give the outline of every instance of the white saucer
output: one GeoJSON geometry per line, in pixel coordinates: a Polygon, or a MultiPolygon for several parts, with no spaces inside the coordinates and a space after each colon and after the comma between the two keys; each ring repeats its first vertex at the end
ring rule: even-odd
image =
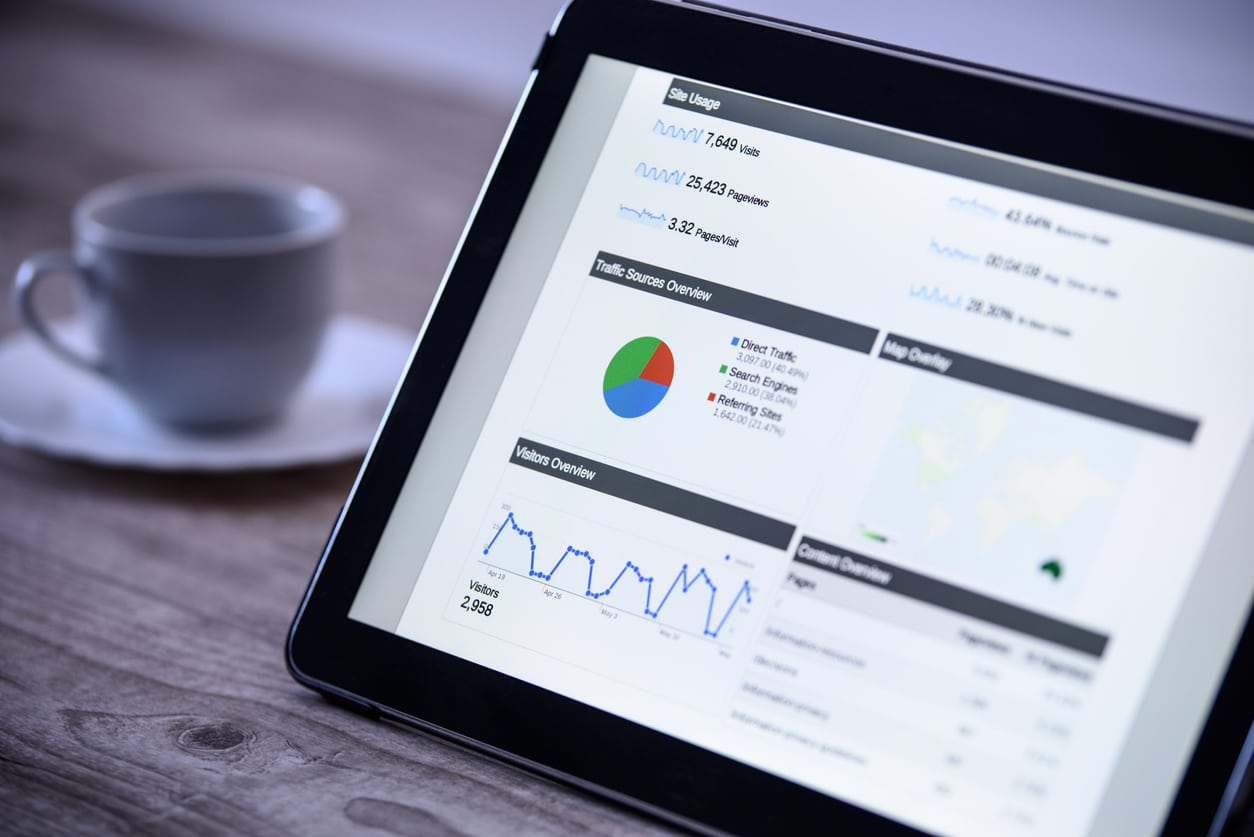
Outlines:
{"type": "MultiPolygon", "coordinates": [[[[279,420],[255,430],[219,436],[184,434],[166,428],[146,418],[107,382],[58,360],[26,333],[17,332],[0,340],[0,440],[51,455],[103,464],[159,470],[206,471],[273,469],[343,460],[363,453],[371,441],[412,346],[414,336],[396,327],[352,316],[340,316],[330,324],[319,358],[302,388],[279,420]]],[[[69,323],[57,329],[70,339],[81,338],[85,330],[81,323],[69,323]]]]}

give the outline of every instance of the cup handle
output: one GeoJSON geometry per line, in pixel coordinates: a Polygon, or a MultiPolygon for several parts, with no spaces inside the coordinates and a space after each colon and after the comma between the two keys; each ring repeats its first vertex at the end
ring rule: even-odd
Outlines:
{"type": "Polygon", "coordinates": [[[68,252],[56,250],[36,252],[23,261],[15,274],[12,295],[12,302],[15,313],[24,325],[51,351],[60,358],[77,367],[101,375],[107,374],[101,359],[88,357],[63,343],[37,312],[34,302],[34,288],[41,279],[53,273],[71,274],[86,287],[88,280],[83,271],[68,252]]]}

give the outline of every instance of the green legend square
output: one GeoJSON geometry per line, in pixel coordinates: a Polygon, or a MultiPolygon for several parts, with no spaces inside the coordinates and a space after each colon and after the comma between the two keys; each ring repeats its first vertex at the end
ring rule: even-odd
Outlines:
{"type": "Polygon", "coordinates": [[[720,374],[726,374],[726,373],[728,369],[728,365],[724,364],[720,366],[720,374]]]}

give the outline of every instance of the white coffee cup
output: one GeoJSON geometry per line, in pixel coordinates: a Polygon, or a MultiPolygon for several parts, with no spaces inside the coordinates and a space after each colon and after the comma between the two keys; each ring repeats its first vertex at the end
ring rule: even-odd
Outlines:
{"type": "Polygon", "coordinates": [[[323,189],[285,177],[252,173],[191,171],[141,175],[101,187],[84,196],[73,211],[74,250],[37,252],[22,263],[15,276],[12,299],[19,318],[51,351],[67,362],[108,378],[152,418],[187,429],[217,429],[260,422],[278,414],[306,375],[315,358],[332,309],[337,239],[346,218],[341,204],[323,189]],[[96,352],[84,355],[60,340],[36,310],[33,290],[43,278],[60,273],[76,278],[96,352]]]}

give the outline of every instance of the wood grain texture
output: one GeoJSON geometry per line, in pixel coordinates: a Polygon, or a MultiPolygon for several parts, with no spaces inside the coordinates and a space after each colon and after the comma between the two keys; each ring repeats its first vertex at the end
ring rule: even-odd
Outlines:
{"type": "MultiPolygon", "coordinates": [[[[360,717],[325,702],[289,679],[281,654],[286,630],[325,536],[354,476],[354,464],[263,474],[200,476],[159,474],[66,463],[0,445],[0,833],[308,834],[385,833],[400,835],[635,833],[663,829],[633,813],[422,734],[360,717]]],[[[276,171],[318,182],[339,194],[351,212],[340,307],[417,330],[509,115],[459,99],[441,79],[425,89],[361,77],[44,4],[5,5],[0,21],[0,264],[8,276],[29,251],[70,244],[68,220],[73,201],[94,185],[131,173],[187,165],[276,171]]],[[[43,301],[54,311],[71,305],[63,288],[43,301]]],[[[0,315],[0,334],[16,327],[7,306],[0,315]]]]}

